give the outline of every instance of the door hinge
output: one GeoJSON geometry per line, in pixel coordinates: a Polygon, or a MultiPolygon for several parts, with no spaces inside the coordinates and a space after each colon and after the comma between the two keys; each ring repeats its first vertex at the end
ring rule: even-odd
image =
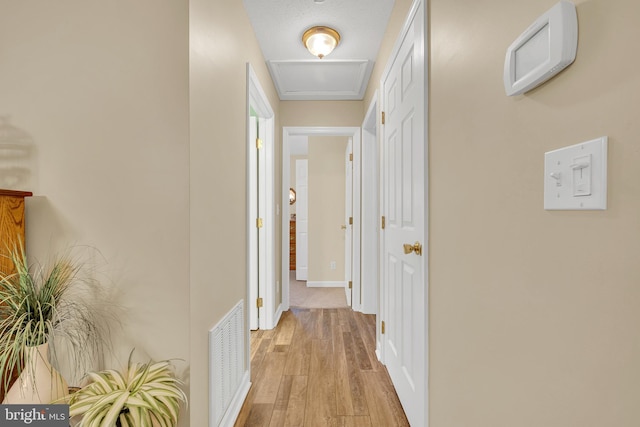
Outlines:
{"type": "Polygon", "coordinates": [[[263,145],[263,143],[261,139],[260,138],[256,138],[256,147],[257,149],[261,149],[263,145]]]}
{"type": "Polygon", "coordinates": [[[382,216],[381,219],[381,228],[384,229],[385,229],[386,225],[386,220],[385,216],[382,216]]]}
{"type": "Polygon", "coordinates": [[[381,321],[381,334],[385,334],[385,322],[383,321],[381,321]]]}
{"type": "Polygon", "coordinates": [[[352,225],[353,223],[353,217],[349,217],[349,225],[352,225]]]}
{"type": "Polygon", "coordinates": [[[349,161],[353,161],[353,153],[350,153],[349,156],[349,161]]]}
{"type": "Polygon", "coordinates": [[[348,288],[351,289],[352,289],[352,284],[353,286],[352,281],[349,281],[348,284],[348,288]]]}
{"type": "Polygon", "coordinates": [[[256,301],[257,308],[262,308],[263,306],[263,298],[257,298],[257,303],[256,301]]]}
{"type": "Polygon", "coordinates": [[[262,228],[263,226],[263,219],[261,218],[257,218],[256,223],[256,227],[258,228],[262,228]]]}
{"type": "Polygon", "coordinates": [[[382,111],[381,116],[381,124],[383,124],[384,126],[385,122],[385,113],[386,112],[382,111]]]}

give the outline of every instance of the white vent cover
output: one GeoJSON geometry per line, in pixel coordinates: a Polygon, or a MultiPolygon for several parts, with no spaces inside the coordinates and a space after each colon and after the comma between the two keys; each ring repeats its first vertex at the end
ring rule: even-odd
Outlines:
{"type": "Polygon", "coordinates": [[[241,384],[242,377],[246,369],[245,364],[244,308],[244,300],[241,300],[209,333],[210,381],[210,397],[211,425],[219,426],[241,384]]]}

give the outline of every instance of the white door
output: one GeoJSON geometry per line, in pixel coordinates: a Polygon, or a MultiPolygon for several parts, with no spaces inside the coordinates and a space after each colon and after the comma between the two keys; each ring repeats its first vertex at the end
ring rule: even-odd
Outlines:
{"type": "MultiPolygon", "coordinates": [[[[258,217],[258,208],[257,204],[258,194],[258,158],[257,151],[254,151],[255,143],[258,137],[258,129],[257,118],[253,116],[249,118],[250,123],[249,126],[249,148],[251,154],[249,158],[249,179],[253,181],[249,186],[249,200],[254,202],[249,204],[249,218],[253,219],[258,217]]],[[[248,260],[249,268],[249,301],[254,302],[258,299],[258,229],[250,225],[248,260]]],[[[249,315],[250,329],[255,330],[259,328],[258,309],[257,304],[249,303],[249,315]]]]}
{"type": "Polygon", "coordinates": [[[427,155],[426,144],[426,91],[424,26],[425,22],[424,6],[421,0],[416,0],[414,4],[382,78],[383,108],[386,122],[382,128],[383,160],[383,214],[386,218],[386,227],[382,234],[383,248],[382,319],[385,323],[385,332],[382,336],[384,360],[411,426],[427,426],[427,365],[427,324],[428,316],[427,291],[426,200],[427,155]],[[413,250],[423,244],[422,252],[413,250]],[[407,253],[405,246],[412,251],[407,253]]]}
{"type": "Polygon", "coordinates": [[[266,258],[267,248],[266,229],[260,225],[260,221],[264,222],[266,216],[267,198],[266,181],[265,177],[266,163],[265,149],[260,149],[260,126],[264,130],[265,120],[250,116],[249,125],[249,137],[251,154],[249,161],[249,178],[251,182],[249,186],[249,217],[253,219],[253,226],[250,226],[249,245],[249,286],[249,327],[253,330],[260,328],[260,318],[264,308],[258,308],[256,301],[260,298],[264,298],[266,282],[266,269],[267,265],[266,258]]]}
{"type": "Polygon", "coordinates": [[[256,145],[257,151],[257,171],[258,181],[257,185],[258,191],[257,197],[258,213],[258,220],[256,224],[258,239],[258,298],[263,302],[258,309],[259,327],[264,327],[265,308],[268,304],[265,304],[266,294],[268,264],[267,263],[267,233],[268,227],[271,227],[270,220],[267,210],[267,181],[266,177],[267,169],[266,151],[264,138],[266,127],[266,121],[262,118],[258,118],[258,132],[256,145]]]}
{"type": "Polygon", "coordinates": [[[250,309],[249,313],[250,329],[255,330],[260,327],[260,318],[264,308],[258,308],[256,301],[260,298],[264,298],[266,281],[267,265],[266,259],[267,249],[266,228],[260,225],[260,221],[263,222],[267,216],[266,211],[267,188],[265,176],[266,168],[266,159],[265,150],[260,148],[261,143],[260,130],[265,128],[265,120],[254,117],[250,117],[249,129],[250,133],[250,148],[252,152],[249,163],[250,173],[250,179],[254,181],[249,187],[249,197],[251,201],[249,204],[250,218],[255,218],[255,226],[250,228],[251,232],[249,238],[249,293],[250,309]]]}
{"type": "Polygon", "coordinates": [[[352,288],[348,285],[352,280],[352,259],[353,255],[352,251],[353,231],[353,183],[352,140],[349,138],[345,153],[345,265],[345,289],[347,305],[352,306],[352,288]]]}
{"type": "Polygon", "coordinates": [[[296,280],[306,281],[308,278],[308,163],[307,159],[297,159],[296,162],[296,252],[296,280]]]}

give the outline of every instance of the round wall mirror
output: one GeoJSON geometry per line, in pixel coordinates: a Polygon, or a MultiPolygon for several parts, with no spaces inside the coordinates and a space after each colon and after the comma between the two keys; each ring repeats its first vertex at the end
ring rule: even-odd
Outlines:
{"type": "Polygon", "coordinates": [[[290,187],[289,200],[290,205],[294,204],[296,200],[296,193],[294,189],[290,187]]]}

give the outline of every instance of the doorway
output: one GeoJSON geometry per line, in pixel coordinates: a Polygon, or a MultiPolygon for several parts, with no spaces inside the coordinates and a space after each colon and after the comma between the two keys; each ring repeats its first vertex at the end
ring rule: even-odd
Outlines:
{"type": "MultiPolygon", "coordinates": [[[[354,147],[360,147],[360,128],[356,127],[283,127],[283,133],[282,164],[282,184],[283,204],[288,203],[289,191],[291,187],[290,176],[291,172],[290,157],[290,152],[291,141],[300,136],[343,136],[351,138],[354,147]]],[[[290,290],[289,275],[283,273],[289,271],[289,246],[282,244],[282,310],[285,311],[289,309],[290,305],[290,290]]],[[[354,256],[352,262],[352,266],[358,266],[354,271],[358,270],[358,275],[354,275],[352,282],[353,287],[360,286],[359,278],[359,233],[357,240],[354,232],[354,256]]],[[[282,222],[282,242],[288,242],[290,238],[289,233],[290,227],[289,218],[283,215],[282,222]]],[[[354,209],[353,222],[354,230],[359,228],[360,224],[359,219],[359,209],[357,215],[354,209]]],[[[359,183],[354,184],[354,200],[360,200],[359,183]]],[[[354,161],[359,157],[354,151],[354,161]]],[[[356,175],[354,163],[354,177],[356,175]]]]}

